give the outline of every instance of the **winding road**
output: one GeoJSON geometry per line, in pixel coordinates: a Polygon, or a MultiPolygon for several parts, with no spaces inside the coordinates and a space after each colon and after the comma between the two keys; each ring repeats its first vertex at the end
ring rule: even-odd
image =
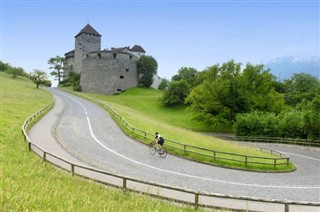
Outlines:
{"type": "Polygon", "coordinates": [[[164,160],[157,155],[153,156],[149,153],[147,146],[126,136],[106,112],[95,104],[57,89],[48,89],[54,96],[56,103],[53,109],[30,130],[29,137],[44,149],[48,149],[75,161],[79,163],[86,164],[114,173],[139,179],[167,185],[200,191],[246,197],[254,197],[264,199],[270,199],[294,201],[320,202],[320,148],[307,148],[296,146],[268,144],[258,144],[268,148],[280,151],[290,156],[291,161],[297,166],[297,171],[286,173],[263,173],[243,171],[223,168],[202,164],[183,159],[169,154],[164,160]]]}

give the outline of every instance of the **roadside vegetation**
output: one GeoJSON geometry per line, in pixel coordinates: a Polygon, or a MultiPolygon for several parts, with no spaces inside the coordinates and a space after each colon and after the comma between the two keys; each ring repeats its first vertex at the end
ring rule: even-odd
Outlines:
{"type": "Polygon", "coordinates": [[[195,211],[190,207],[182,207],[142,195],[129,192],[123,192],[119,190],[100,185],[76,176],[73,177],[68,173],[55,168],[51,165],[42,161],[39,157],[29,151],[21,133],[21,127],[26,118],[51,102],[51,94],[43,89],[37,89],[31,81],[24,77],[18,76],[13,79],[10,75],[1,71],[0,73],[1,91],[0,89],[1,102],[0,109],[1,113],[0,140],[0,176],[1,180],[0,187],[0,210],[3,211],[195,211]]]}
{"type": "Polygon", "coordinates": [[[204,124],[212,131],[220,132],[219,128],[229,129],[229,131],[241,136],[256,136],[271,137],[294,138],[314,140],[320,140],[320,82],[317,77],[303,73],[294,74],[291,78],[283,81],[279,81],[271,74],[269,69],[265,69],[263,65],[254,65],[249,63],[243,66],[239,63],[231,60],[222,64],[218,64],[208,67],[202,71],[198,71],[194,68],[184,67],[178,70],[177,74],[173,76],[164,93],[162,100],[163,104],[169,107],[184,105],[192,112],[192,120],[196,122],[204,124]]]}

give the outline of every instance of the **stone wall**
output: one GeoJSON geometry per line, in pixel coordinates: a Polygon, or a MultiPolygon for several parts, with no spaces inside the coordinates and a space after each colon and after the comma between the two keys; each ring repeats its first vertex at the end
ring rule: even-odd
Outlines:
{"type": "Polygon", "coordinates": [[[81,87],[84,92],[106,94],[112,94],[119,93],[129,88],[138,86],[138,77],[136,65],[137,57],[129,53],[123,52],[102,51],[88,54],[82,57],[81,72],[81,78],[80,83],[81,87]]]}

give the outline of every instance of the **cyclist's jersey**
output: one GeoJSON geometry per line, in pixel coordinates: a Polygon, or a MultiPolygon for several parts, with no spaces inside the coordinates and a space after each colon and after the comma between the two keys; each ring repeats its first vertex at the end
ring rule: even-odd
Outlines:
{"type": "Polygon", "coordinates": [[[163,145],[164,141],[164,139],[160,136],[162,135],[158,134],[154,137],[159,141],[157,143],[161,145],[163,145]]]}

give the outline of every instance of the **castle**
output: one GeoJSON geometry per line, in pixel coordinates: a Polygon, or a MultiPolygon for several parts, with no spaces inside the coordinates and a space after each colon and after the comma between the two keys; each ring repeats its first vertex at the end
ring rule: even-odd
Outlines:
{"type": "MultiPolygon", "coordinates": [[[[102,35],[97,32],[93,27],[88,24],[75,36],[75,49],[65,54],[66,61],[64,68],[64,75],[68,76],[70,72],[81,73],[80,84],[83,92],[106,94],[115,94],[126,90],[126,89],[138,86],[139,80],[136,63],[139,60],[140,56],[145,54],[145,50],[139,45],[134,45],[133,47],[111,48],[111,50],[101,50],[101,39],[102,35]]],[[[156,76],[156,81],[160,79],[160,78],[156,76]]]]}

